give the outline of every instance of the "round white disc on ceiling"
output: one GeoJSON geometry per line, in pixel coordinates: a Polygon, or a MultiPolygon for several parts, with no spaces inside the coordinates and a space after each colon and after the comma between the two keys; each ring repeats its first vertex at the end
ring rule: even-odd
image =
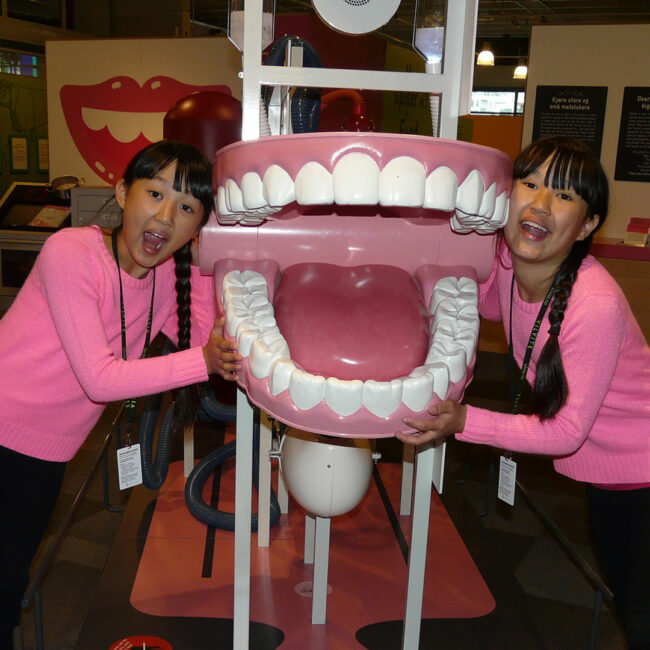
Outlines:
{"type": "Polygon", "coordinates": [[[365,34],[380,28],[392,18],[400,4],[400,0],[311,0],[314,8],[321,19],[335,30],[349,34],[365,34]]]}

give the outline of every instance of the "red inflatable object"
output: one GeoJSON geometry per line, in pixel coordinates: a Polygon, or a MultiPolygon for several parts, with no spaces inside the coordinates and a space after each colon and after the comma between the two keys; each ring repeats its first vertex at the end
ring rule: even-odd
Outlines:
{"type": "Polygon", "coordinates": [[[169,109],[163,120],[163,135],[165,139],[174,139],[193,144],[213,162],[217,150],[241,139],[242,110],[240,101],[228,94],[216,91],[198,91],[180,99],[169,109]]]}

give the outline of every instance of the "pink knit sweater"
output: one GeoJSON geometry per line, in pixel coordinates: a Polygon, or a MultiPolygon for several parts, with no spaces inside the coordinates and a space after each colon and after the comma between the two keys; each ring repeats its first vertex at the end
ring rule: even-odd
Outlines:
{"type": "MultiPolygon", "coordinates": [[[[106,247],[100,228],[92,227],[63,229],[48,238],[26,282],[8,312],[0,321],[0,444],[23,454],[51,461],[65,461],[72,458],[98,420],[108,402],[155,393],[206,380],[207,372],[201,346],[206,343],[214,321],[215,310],[211,277],[201,277],[196,269],[192,270],[192,347],[188,350],[162,357],[141,360],[151,296],[152,272],[140,280],[122,272],[127,333],[127,361],[122,361],[119,287],[116,264],[106,247]]],[[[177,326],[174,263],[172,258],[157,268],[152,338],[161,330],[176,342],[177,326]]]]}
{"type": "MultiPolygon", "coordinates": [[[[567,402],[554,418],[542,422],[535,416],[502,414],[468,406],[466,426],[457,439],[522,452],[552,455],[557,472],[577,480],[606,485],[650,482],[650,350],[619,286],[596,259],[589,255],[583,262],[569,300],[559,339],[560,350],[569,390],[567,402]]],[[[505,331],[509,331],[510,288],[512,273],[509,251],[505,251],[501,265],[497,260],[490,278],[481,290],[480,309],[483,316],[492,320],[503,320],[505,331]]],[[[515,287],[512,330],[515,360],[521,367],[524,351],[540,306],[522,301],[515,287]]],[[[548,312],[541,327],[533,352],[527,379],[533,384],[539,355],[548,337],[548,312]]]]}

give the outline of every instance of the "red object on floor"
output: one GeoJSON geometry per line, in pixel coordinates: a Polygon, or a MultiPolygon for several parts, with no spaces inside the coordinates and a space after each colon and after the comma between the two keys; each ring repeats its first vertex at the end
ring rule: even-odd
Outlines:
{"type": "MultiPolygon", "coordinates": [[[[375,483],[371,482],[368,494],[355,510],[332,520],[328,580],[331,590],[327,605],[326,625],[311,625],[311,597],[304,585],[312,580],[312,565],[303,564],[304,540],[304,511],[291,499],[289,511],[271,531],[270,548],[257,548],[257,535],[252,536],[250,620],[274,625],[286,635],[283,647],[289,649],[362,648],[355,638],[357,629],[370,624],[404,618],[407,569],[375,483]]],[[[233,617],[233,580],[234,534],[217,529],[211,577],[201,578],[207,527],[194,519],[185,506],[182,462],[171,465],[168,477],[159,495],[129,602],[138,610],[151,615],[226,618],[233,617]]],[[[470,618],[484,616],[494,609],[495,601],[435,492],[432,499],[422,618],[470,618]]],[[[378,467],[394,509],[399,512],[401,464],[379,462],[378,467]]],[[[234,501],[234,459],[224,465],[220,484],[219,509],[232,512],[234,501]]],[[[410,531],[409,517],[397,516],[408,542],[410,531]]]]}
{"type": "Polygon", "coordinates": [[[172,650],[172,646],[167,642],[159,637],[145,636],[133,636],[123,639],[110,646],[110,650],[172,650]]]}

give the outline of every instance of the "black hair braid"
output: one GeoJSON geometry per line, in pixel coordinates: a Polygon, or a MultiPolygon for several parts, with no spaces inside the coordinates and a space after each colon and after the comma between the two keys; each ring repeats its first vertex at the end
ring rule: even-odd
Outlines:
{"type": "Polygon", "coordinates": [[[555,291],[549,315],[550,326],[548,339],[539,357],[535,382],[531,397],[531,411],[539,416],[541,420],[549,419],[555,415],[565,403],[568,395],[568,387],[560,353],[559,342],[559,335],[570,295],[581,263],[589,251],[591,237],[586,240],[575,242],[568,257],[564,260],[554,279],[555,291]]]}
{"type": "MultiPolygon", "coordinates": [[[[191,320],[191,241],[174,253],[176,280],[175,286],[177,295],[178,339],[178,350],[184,350],[190,348],[191,320]]],[[[197,395],[195,386],[191,385],[179,388],[174,391],[174,403],[172,433],[183,433],[187,427],[193,424],[196,416],[197,408],[197,395]]]]}

